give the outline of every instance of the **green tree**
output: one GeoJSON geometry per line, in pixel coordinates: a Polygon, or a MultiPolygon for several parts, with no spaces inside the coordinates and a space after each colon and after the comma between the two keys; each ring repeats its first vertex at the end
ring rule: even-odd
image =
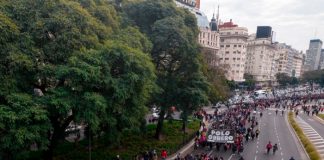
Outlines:
{"type": "Polygon", "coordinates": [[[9,121],[0,125],[0,139],[7,141],[0,144],[1,153],[9,157],[15,152],[28,151],[27,147],[36,143],[39,150],[47,150],[44,159],[52,159],[53,150],[59,142],[65,138],[65,128],[73,121],[83,123],[89,127],[92,134],[103,133],[107,136],[107,144],[118,143],[118,137],[125,130],[131,130],[138,131],[146,111],[145,105],[154,87],[154,67],[148,54],[143,53],[151,50],[151,45],[145,36],[132,27],[123,29],[134,34],[131,41],[139,41],[126,43],[125,35],[115,39],[114,33],[120,34],[119,27],[119,18],[114,8],[107,0],[69,0],[53,1],[33,0],[29,1],[19,0],[10,1],[5,0],[0,2],[0,48],[0,80],[4,83],[0,83],[0,119],[9,121]],[[19,131],[24,128],[24,132],[12,133],[7,133],[7,130],[19,131]],[[18,117],[7,117],[8,114],[18,117]],[[6,140],[2,136],[9,136],[6,140]],[[20,136],[14,140],[13,136],[20,136]],[[35,130],[28,128],[33,126],[35,130]],[[12,145],[19,141],[16,146],[12,145]],[[29,136],[34,133],[34,137],[29,136]]]}
{"type": "Polygon", "coordinates": [[[213,64],[210,60],[215,61],[218,63],[218,59],[213,53],[208,50],[202,50],[202,56],[201,60],[203,64],[202,66],[202,70],[210,85],[209,87],[208,98],[209,102],[213,104],[216,104],[217,102],[226,100],[230,95],[230,90],[226,82],[227,81],[226,79],[224,70],[222,66],[218,65],[217,66],[213,64]]]}
{"type": "Polygon", "coordinates": [[[164,119],[164,115],[168,113],[169,107],[176,106],[184,112],[184,122],[186,115],[206,101],[206,90],[204,84],[208,85],[205,78],[201,73],[201,65],[199,61],[199,47],[197,43],[198,29],[195,17],[187,10],[176,7],[174,2],[169,0],[163,0],[159,1],[149,0],[148,1],[129,3],[125,10],[130,17],[134,24],[138,25],[142,32],[146,33],[153,45],[151,55],[157,71],[157,84],[159,87],[159,91],[154,96],[153,102],[161,108],[160,115],[158,121],[155,137],[159,139],[161,134],[164,119]],[[182,101],[187,99],[194,100],[186,104],[182,101]],[[190,73],[199,77],[188,76],[190,73]]]}
{"type": "Polygon", "coordinates": [[[249,90],[253,90],[255,87],[256,82],[253,76],[253,75],[245,73],[244,76],[245,82],[244,83],[248,88],[249,90]]]}
{"type": "Polygon", "coordinates": [[[314,84],[312,83],[317,83],[322,87],[324,87],[324,70],[315,70],[313,71],[308,71],[303,74],[302,79],[304,82],[308,82],[312,85],[314,84]]]}
{"type": "Polygon", "coordinates": [[[280,85],[284,87],[288,85],[290,83],[290,79],[292,79],[285,73],[277,73],[276,76],[277,81],[280,85]]]}

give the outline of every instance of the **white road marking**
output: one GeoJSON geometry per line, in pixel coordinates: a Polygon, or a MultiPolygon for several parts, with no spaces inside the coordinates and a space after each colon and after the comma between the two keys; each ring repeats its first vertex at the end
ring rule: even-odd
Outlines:
{"type": "Polygon", "coordinates": [[[228,160],[232,160],[230,159],[232,158],[234,154],[232,154],[229,158],[228,160]]]}
{"type": "Polygon", "coordinates": [[[213,150],[209,152],[208,155],[209,156],[212,154],[213,150]]]}
{"type": "Polygon", "coordinates": [[[324,144],[324,142],[313,142],[314,145],[323,144],[324,144]]]}

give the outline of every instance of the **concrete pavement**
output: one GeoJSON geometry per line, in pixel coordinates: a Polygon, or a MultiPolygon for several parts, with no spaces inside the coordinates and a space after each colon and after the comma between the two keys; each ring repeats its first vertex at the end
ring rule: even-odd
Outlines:
{"type": "Polygon", "coordinates": [[[305,114],[301,114],[296,118],[296,122],[297,120],[299,126],[302,128],[304,133],[309,139],[313,144],[319,153],[322,157],[324,160],[324,137],[323,139],[324,133],[324,125],[315,119],[317,117],[313,116],[308,116],[305,114]]]}
{"type": "MultiPolygon", "coordinates": [[[[262,118],[258,117],[259,126],[260,130],[260,134],[259,138],[254,140],[255,141],[244,142],[244,150],[242,154],[243,158],[247,160],[288,160],[292,156],[297,160],[303,160],[307,159],[307,157],[302,149],[295,136],[290,129],[290,127],[287,121],[287,112],[286,110],[284,116],[281,116],[280,113],[276,116],[274,109],[263,111],[264,115],[262,118]],[[276,143],[278,144],[278,150],[274,156],[271,152],[270,156],[266,154],[266,146],[269,141],[271,141],[273,145],[276,143]]],[[[215,146],[211,151],[207,146],[206,148],[196,150],[196,151],[192,152],[194,155],[204,153],[213,156],[222,157],[228,160],[235,160],[240,158],[240,155],[234,154],[230,151],[225,152],[222,150],[218,152],[216,151],[215,146]]]]}

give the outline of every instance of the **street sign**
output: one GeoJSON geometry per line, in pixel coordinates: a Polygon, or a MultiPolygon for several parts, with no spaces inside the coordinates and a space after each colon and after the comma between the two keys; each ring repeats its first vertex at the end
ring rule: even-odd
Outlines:
{"type": "Polygon", "coordinates": [[[225,143],[234,143],[234,131],[232,130],[221,130],[211,129],[211,131],[210,129],[208,133],[207,140],[208,142],[225,143]]]}

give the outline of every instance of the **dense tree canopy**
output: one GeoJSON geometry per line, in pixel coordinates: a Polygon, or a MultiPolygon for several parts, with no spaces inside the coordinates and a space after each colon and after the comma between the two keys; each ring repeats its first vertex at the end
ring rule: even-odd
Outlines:
{"type": "Polygon", "coordinates": [[[208,84],[202,72],[199,57],[200,52],[198,42],[197,43],[198,29],[196,19],[188,10],[176,7],[174,2],[170,0],[162,0],[160,1],[152,0],[129,3],[125,10],[135,25],[139,26],[140,30],[145,33],[146,33],[152,42],[153,46],[151,53],[152,58],[157,70],[157,84],[160,88],[158,93],[153,96],[154,98],[153,102],[161,108],[160,115],[156,132],[156,138],[159,138],[161,133],[164,116],[168,111],[168,107],[175,106],[183,111],[184,128],[185,128],[186,116],[203,104],[207,102],[207,98],[208,84]]]}
{"type": "Polygon", "coordinates": [[[88,0],[1,0],[0,4],[0,77],[0,132],[0,157],[7,159],[14,159],[32,150],[44,151],[44,159],[52,159],[54,149],[66,136],[65,129],[73,122],[85,125],[89,138],[103,136],[107,145],[118,144],[121,135],[126,131],[139,132],[147,112],[147,106],[151,104],[157,104],[161,109],[156,135],[158,139],[161,134],[164,117],[169,111],[169,107],[174,106],[183,112],[183,127],[186,128],[187,117],[195,110],[206,103],[213,96],[223,95],[221,87],[224,82],[223,77],[213,79],[210,73],[217,74],[222,73],[217,71],[205,72],[202,65],[200,47],[197,42],[198,30],[196,19],[188,10],[176,7],[175,3],[171,0],[124,1],[88,0]],[[210,86],[215,94],[208,94],[210,86]]]}
{"type": "Polygon", "coordinates": [[[283,73],[277,73],[276,76],[277,81],[280,85],[284,87],[288,85],[288,84],[291,85],[295,85],[299,83],[299,80],[295,77],[291,77],[287,75],[289,74],[283,73]]]}
{"type": "Polygon", "coordinates": [[[4,156],[8,159],[16,158],[15,152],[28,151],[31,146],[40,150],[48,150],[44,158],[51,159],[53,149],[65,136],[65,129],[72,121],[86,124],[94,134],[104,131],[109,143],[115,143],[118,139],[118,135],[126,129],[138,131],[146,110],[145,105],[155,85],[154,66],[148,54],[143,53],[151,51],[151,44],[148,39],[135,28],[125,26],[125,28],[119,27],[119,17],[112,4],[104,0],[75,0],[71,1],[65,0],[56,1],[44,0],[33,0],[29,1],[19,0],[12,1],[6,0],[1,2],[0,13],[0,45],[1,49],[0,54],[0,89],[0,156],[4,156]],[[130,42],[124,32],[132,34],[130,42]]]}
{"type": "Polygon", "coordinates": [[[316,83],[323,87],[324,87],[324,70],[316,70],[312,71],[308,71],[303,74],[302,78],[304,82],[310,82],[312,85],[312,83],[316,83]]]}

